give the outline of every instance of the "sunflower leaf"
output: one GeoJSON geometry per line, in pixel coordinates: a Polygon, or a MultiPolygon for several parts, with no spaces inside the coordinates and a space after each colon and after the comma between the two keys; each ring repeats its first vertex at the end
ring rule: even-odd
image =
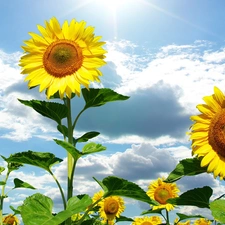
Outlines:
{"type": "Polygon", "coordinates": [[[22,152],[13,154],[8,158],[6,160],[9,164],[9,162],[16,163],[27,164],[39,167],[44,169],[48,171],[49,172],[51,167],[55,164],[59,163],[63,160],[54,156],[56,155],[48,152],[38,152],[28,151],[26,152],[22,152]]]}
{"type": "Polygon", "coordinates": [[[84,108],[85,109],[92,107],[97,107],[105,104],[108,102],[118,101],[125,100],[126,100],[130,97],[119,94],[108,88],[104,88],[98,89],[91,88],[88,90],[84,88],[83,87],[82,92],[86,104],[84,108]]]}
{"type": "Polygon", "coordinates": [[[160,208],[162,209],[158,209],[152,210],[152,209],[145,211],[142,212],[141,215],[152,214],[163,214],[160,212],[164,210],[164,208],[160,208]]]}
{"type": "Polygon", "coordinates": [[[135,221],[131,218],[129,218],[124,216],[120,216],[118,219],[116,216],[116,222],[131,221],[129,222],[135,221]]]}
{"type": "Polygon", "coordinates": [[[23,188],[36,189],[36,188],[29,184],[17,178],[16,179],[15,177],[14,182],[15,187],[13,189],[19,188],[23,188]]]}
{"type": "Polygon", "coordinates": [[[5,169],[5,168],[0,166],[0,176],[1,174],[5,169]]]}
{"type": "Polygon", "coordinates": [[[178,163],[176,167],[169,175],[164,182],[166,182],[171,183],[176,181],[180,179],[184,176],[192,176],[206,172],[207,172],[207,167],[202,167],[200,166],[201,160],[197,158],[187,158],[183,160],[182,160],[178,163]]]}
{"type": "Polygon", "coordinates": [[[68,152],[72,155],[72,157],[76,160],[81,157],[82,154],[71,144],[65,141],[60,140],[56,139],[54,139],[55,142],[62,147],[68,152]]]}
{"type": "Polygon", "coordinates": [[[24,100],[18,99],[21,103],[32,108],[37,112],[43,116],[47,117],[55,121],[59,124],[61,124],[61,120],[67,116],[68,109],[65,105],[58,103],[54,102],[50,102],[35,100],[24,100]]]}
{"type": "Polygon", "coordinates": [[[225,200],[219,199],[220,200],[216,200],[210,203],[210,209],[214,218],[215,219],[222,223],[225,223],[225,200]]]}
{"type": "Polygon", "coordinates": [[[91,142],[89,143],[88,143],[84,146],[82,150],[82,154],[85,155],[94,153],[106,150],[106,147],[105,147],[100,144],[94,143],[95,142],[91,142]]]}
{"type": "Polygon", "coordinates": [[[85,195],[75,196],[69,199],[67,205],[66,210],[59,212],[57,215],[53,216],[52,212],[53,206],[53,202],[50,198],[39,193],[37,193],[27,198],[26,198],[23,204],[20,208],[24,224],[35,225],[47,225],[51,224],[52,225],[56,225],[60,224],[70,217],[75,214],[86,210],[86,209],[92,202],[91,198],[87,195],[85,195]]]}
{"type": "Polygon", "coordinates": [[[179,213],[176,213],[179,218],[179,221],[186,220],[184,219],[197,218],[206,218],[204,216],[198,215],[187,215],[179,213]]]}
{"type": "Polygon", "coordinates": [[[180,195],[179,197],[175,198],[168,199],[167,202],[171,204],[178,205],[183,205],[196,206],[200,208],[209,208],[209,200],[213,192],[213,191],[209,186],[205,186],[202,188],[196,188],[188,191],[180,195]]]}
{"type": "Polygon", "coordinates": [[[158,205],[158,203],[150,198],[143,189],[142,189],[136,184],[132,182],[128,181],[124,179],[113,176],[109,176],[109,177],[104,178],[102,182],[104,189],[105,192],[104,197],[112,196],[115,195],[127,197],[137,200],[141,201],[154,205],[158,205]]]}
{"type": "Polygon", "coordinates": [[[101,133],[94,131],[90,131],[92,132],[88,132],[83,135],[80,137],[76,139],[76,142],[86,142],[90,139],[91,139],[99,135],[101,133]]]}

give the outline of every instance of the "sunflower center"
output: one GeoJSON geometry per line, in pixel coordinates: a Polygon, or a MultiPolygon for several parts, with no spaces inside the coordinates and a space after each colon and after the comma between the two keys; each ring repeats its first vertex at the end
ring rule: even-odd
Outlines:
{"type": "Polygon", "coordinates": [[[110,199],[105,202],[104,210],[106,214],[106,215],[110,215],[115,214],[118,212],[119,206],[118,202],[117,201],[113,199],[110,199]]]}
{"type": "Polygon", "coordinates": [[[209,144],[212,146],[213,150],[217,152],[218,154],[219,155],[225,157],[225,109],[220,110],[222,111],[217,112],[213,118],[212,119],[209,128],[209,134],[208,132],[209,140],[209,144]]]}
{"type": "Polygon", "coordinates": [[[152,225],[152,223],[148,222],[144,221],[146,222],[141,223],[141,225],[152,225]]]}
{"type": "Polygon", "coordinates": [[[83,60],[82,49],[74,42],[67,40],[57,40],[48,46],[43,56],[43,64],[46,71],[50,74],[55,77],[59,77],[60,78],[74,73],[81,67],[83,60]]]}
{"type": "Polygon", "coordinates": [[[171,191],[164,186],[164,187],[159,186],[155,191],[154,196],[155,200],[159,202],[161,204],[166,204],[166,201],[170,198],[172,197],[171,191]]]}

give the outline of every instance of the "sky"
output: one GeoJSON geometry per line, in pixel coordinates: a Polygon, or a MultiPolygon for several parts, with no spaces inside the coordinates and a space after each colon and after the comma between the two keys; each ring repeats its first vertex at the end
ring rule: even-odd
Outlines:
{"type": "MultiPolygon", "coordinates": [[[[79,159],[75,175],[74,193],[79,194],[86,193],[91,195],[101,189],[93,180],[92,176],[100,180],[109,175],[114,175],[137,183],[146,191],[150,182],[162,176],[166,177],[175,167],[179,160],[191,157],[190,143],[187,133],[191,125],[190,116],[198,113],[195,105],[203,103],[202,97],[213,94],[214,85],[218,87],[225,93],[225,29],[224,25],[225,17],[225,2],[221,0],[214,1],[206,0],[184,0],[180,1],[172,0],[78,0],[41,0],[37,1],[23,0],[1,0],[0,5],[0,75],[1,79],[0,92],[0,132],[1,154],[6,157],[13,153],[30,150],[53,153],[64,160],[60,165],[54,167],[54,172],[61,182],[65,185],[66,177],[66,152],[54,143],[53,138],[62,139],[56,128],[56,124],[19,103],[17,99],[35,99],[46,100],[45,93],[39,93],[37,88],[29,90],[19,67],[18,62],[22,54],[21,44],[30,38],[28,32],[38,32],[36,24],[44,25],[44,21],[56,17],[62,23],[66,20],[70,21],[74,18],[78,21],[85,20],[89,26],[95,26],[95,34],[102,37],[108,52],[106,56],[107,65],[101,68],[103,75],[100,83],[93,83],[91,87],[107,87],[130,97],[128,101],[110,103],[102,107],[89,109],[80,117],[75,133],[76,137],[92,130],[98,131],[102,134],[93,140],[107,147],[106,151],[79,159]]],[[[53,180],[50,176],[36,167],[27,166],[11,174],[7,189],[13,186],[13,180],[16,176],[36,187],[38,191],[54,199],[55,210],[60,209],[61,203],[57,188],[53,180]]],[[[176,182],[182,193],[196,187],[210,186],[214,190],[213,199],[225,193],[224,183],[219,180],[215,180],[210,174],[202,174],[194,177],[186,177],[176,182]]],[[[36,191],[18,190],[12,190],[6,200],[5,211],[9,205],[16,207],[22,203],[23,199],[36,191]]],[[[126,198],[126,210],[122,215],[130,217],[139,216],[143,210],[148,209],[148,205],[126,198]]],[[[193,207],[180,207],[176,212],[191,214],[203,214],[210,218],[210,211],[203,209],[197,209],[193,207]]],[[[75,116],[84,103],[82,99],[75,98],[72,104],[75,116]]],[[[125,225],[130,223],[120,222],[125,225]]]]}

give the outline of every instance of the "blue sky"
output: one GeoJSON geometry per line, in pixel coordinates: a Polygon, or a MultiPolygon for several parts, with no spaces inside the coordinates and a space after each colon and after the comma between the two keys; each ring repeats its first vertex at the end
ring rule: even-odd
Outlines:
{"type": "MultiPolygon", "coordinates": [[[[225,15],[225,4],[223,0],[214,1],[206,0],[198,0],[194,1],[186,0],[179,1],[175,0],[77,0],[47,0],[32,1],[28,0],[9,0],[0,2],[0,24],[1,28],[0,43],[0,74],[2,79],[0,89],[0,130],[1,154],[7,157],[11,153],[28,150],[41,151],[49,151],[62,158],[66,156],[65,151],[53,142],[52,138],[61,138],[56,129],[54,123],[42,117],[19,103],[16,98],[27,99],[45,99],[44,93],[39,94],[38,89],[28,90],[27,85],[23,80],[18,63],[22,50],[23,41],[29,39],[28,32],[37,32],[36,24],[44,25],[44,20],[48,20],[54,16],[61,22],[75,18],[79,21],[84,20],[90,25],[95,27],[95,34],[101,36],[106,43],[107,57],[107,65],[102,68],[103,75],[101,84],[91,84],[95,87],[109,87],[122,94],[130,96],[129,101],[112,103],[99,108],[90,109],[81,116],[75,135],[79,135],[91,130],[100,131],[101,135],[94,140],[108,147],[106,152],[83,158],[79,161],[76,173],[77,180],[74,192],[79,194],[84,192],[91,195],[100,188],[92,181],[93,176],[100,179],[108,175],[115,175],[136,182],[142,187],[146,189],[150,181],[160,176],[166,176],[174,168],[178,161],[186,157],[191,157],[190,143],[186,134],[191,124],[190,115],[197,113],[196,105],[202,103],[203,96],[212,94],[215,85],[225,92],[225,31],[224,27],[225,15]]],[[[38,190],[54,198],[57,209],[60,200],[54,183],[44,172],[32,167],[28,167],[13,174],[39,188],[38,190]],[[33,178],[38,175],[38,179],[33,178]]],[[[178,182],[181,192],[196,187],[208,185],[214,189],[214,196],[221,196],[225,191],[223,183],[206,174],[191,178],[184,178],[178,182]]],[[[34,193],[21,190],[12,192],[6,202],[16,207],[29,194],[34,193]]],[[[146,206],[127,199],[128,204],[124,216],[137,216],[146,206]]],[[[54,170],[61,181],[65,181],[65,161],[54,170]]],[[[178,212],[187,213],[204,213],[209,216],[208,211],[194,209],[193,207],[183,208],[178,212]]],[[[73,104],[74,111],[82,107],[82,99],[76,99],[73,104]]]]}

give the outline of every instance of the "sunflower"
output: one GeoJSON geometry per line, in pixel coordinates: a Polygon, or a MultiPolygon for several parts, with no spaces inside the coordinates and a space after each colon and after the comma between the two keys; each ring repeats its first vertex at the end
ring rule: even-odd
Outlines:
{"type": "Polygon", "coordinates": [[[4,217],[3,218],[3,224],[6,225],[19,225],[19,221],[17,217],[14,215],[10,214],[4,217]]]}
{"type": "Polygon", "coordinates": [[[201,219],[195,220],[193,225],[210,225],[211,224],[211,220],[210,222],[209,220],[204,218],[199,218],[201,219]]]}
{"type": "Polygon", "coordinates": [[[179,220],[177,217],[174,221],[174,224],[177,225],[190,225],[190,220],[188,220],[184,222],[178,222],[179,220]]]}
{"type": "Polygon", "coordinates": [[[166,208],[167,211],[169,211],[173,209],[175,207],[171,204],[166,202],[168,199],[178,197],[178,195],[179,189],[178,189],[176,184],[174,183],[167,183],[163,182],[164,178],[158,178],[158,179],[150,183],[149,187],[148,188],[147,195],[151,198],[157,201],[157,202],[161,204],[157,206],[153,206],[153,210],[157,209],[166,208]]]}
{"type": "MultiPolygon", "coordinates": [[[[99,207],[99,212],[100,216],[103,220],[103,222],[113,223],[114,219],[120,217],[120,214],[124,211],[125,207],[124,205],[124,201],[121,197],[117,196],[110,196],[105,198],[97,204],[99,207]]],[[[103,191],[99,191],[101,192],[96,193],[93,198],[93,202],[100,199],[103,195],[104,194],[103,191]]]]}
{"type": "Polygon", "coordinates": [[[193,155],[197,155],[201,160],[201,167],[207,167],[207,172],[209,173],[213,172],[215,179],[218,175],[222,180],[225,176],[225,132],[224,128],[225,124],[225,96],[218,87],[214,87],[214,94],[203,98],[206,104],[201,104],[197,105],[197,108],[202,114],[195,116],[190,117],[191,120],[195,121],[191,128],[191,132],[189,134],[192,141],[192,151],[193,155]]]}
{"type": "Polygon", "coordinates": [[[158,216],[153,216],[149,217],[145,217],[139,218],[135,218],[133,222],[132,221],[132,225],[157,225],[162,223],[162,221],[160,217],[158,216]]]}
{"type": "Polygon", "coordinates": [[[65,93],[68,98],[71,98],[71,94],[74,93],[80,96],[80,86],[83,85],[88,89],[90,81],[100,81],[98,77],[103,74],[97,69],[106,63],[104,61],[106,51],[101,47],[106,43],[98,41],[102,38],[99,36],[94,36],[94,28],[90,26],[86,27],[86,21],[77,22],[74,18],[69,24],[66,20],[61,27],[57,19],[54,16],[49,22],[45,21],[45,27],[38,25],[38,29],[41,35],[31,32],[29,33],[32,38],[23,42],[27,45],[22,47],[25,53],[20,60],[20,65],[23,69],[21,73],[24,74],[28,74],[24,81],[29,81],[28,84],[29,88],[40,85],[39,90],[41,92],[46,89],[47,91],[47,97],[49,98],[57,92],[59,92],[60,98],[63,98],[65,93]]]}

